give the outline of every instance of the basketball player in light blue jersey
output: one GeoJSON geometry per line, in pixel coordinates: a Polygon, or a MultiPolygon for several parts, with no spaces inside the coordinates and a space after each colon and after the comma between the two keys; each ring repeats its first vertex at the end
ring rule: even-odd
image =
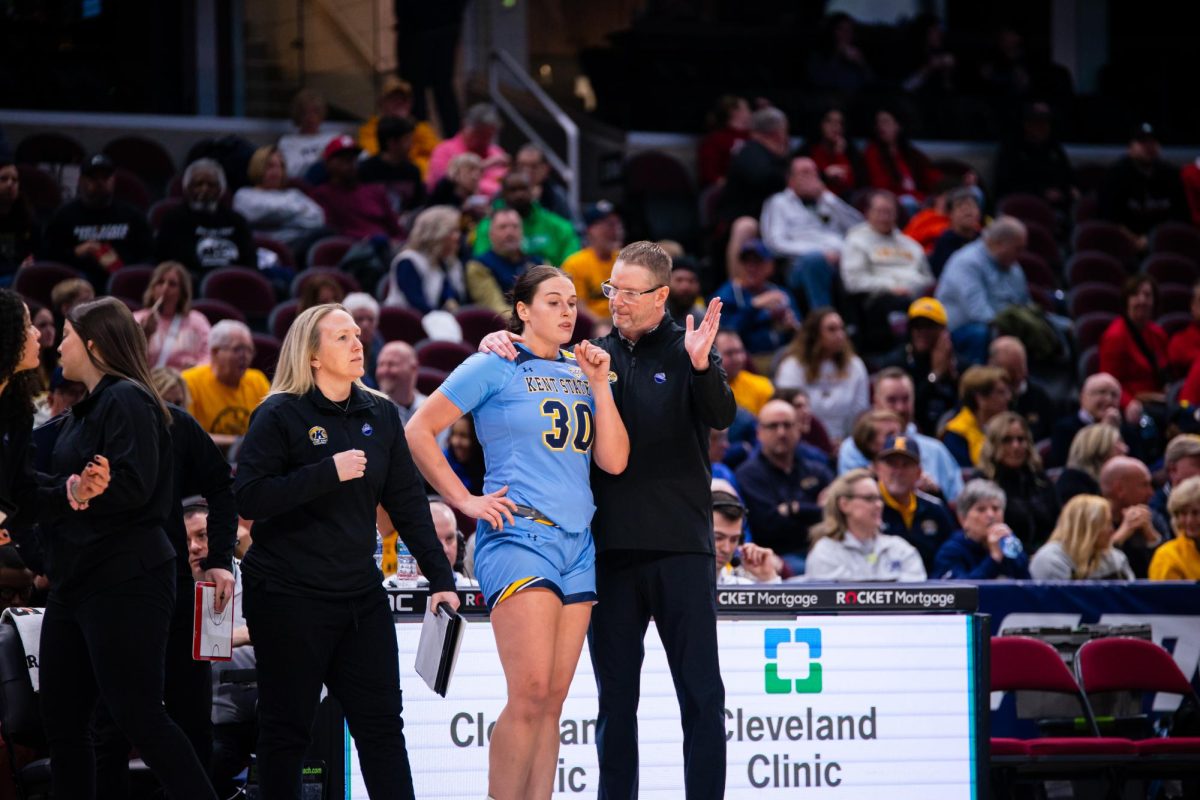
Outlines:
{"type": "Polygon", "coordinates": [[[474,568],[491,611],[491,620],[508,686],[508,702],[495,724],[489,751],[489,795],[497,800],[550,797],[558,759],[560,715],[578,660],[596,597],[593,543],[589,528],[594,509],[589,479],[590,460],[607,473],[620,474],[626,466],[630,443],[612,396],[609,354],[585,340],[567,352],[577,315],[574,283],[555,267],[539,266],[528,269],[515,283],[510,328],[524,337],[515,362],[490,353],[475,353],[456,369],[410,420],[405,430],[415,462],[430,484],[452,505],[478,521],[474,568]],[[472,414],[487,466],[483,495],[471,495],[455,475],[436,442],[437,435],[467,413],[472,414]]]}

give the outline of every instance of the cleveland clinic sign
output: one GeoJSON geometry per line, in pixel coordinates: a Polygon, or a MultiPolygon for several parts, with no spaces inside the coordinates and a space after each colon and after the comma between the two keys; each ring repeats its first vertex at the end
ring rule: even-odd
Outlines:
{"type": "MultiPolygon", "coordinates": [[[[980,714],[988,713],[976,679],[980,651],[977,618],[969,614],[924,613],[788,614],[718,620],[718,632],[726,699],[723,711],[728,749],[727,798],[816,797],[875,800],[880,797],[961,800],[980,797],[980,714]]],[[[435,696],[412,671],[420,624],[397,622],[405,706],[406,735],[418,798],[486,797],[489,741],[493,725],[504,704],[505,684],[489,623],[471,620],[448,698],[435,696]]],[[[639,720],[641,798],[682,798],[682,740],[677,701],[665,657],[653,627],[647,634],[639,720]]],[[[561,750],[554,787],[556,794],[594,798],[598,776],[596,752],[596,689],[586,645],[560,721],[561,750]]],[[[347,797],[366,800],[353,745],[347,741],[347,797]]],[[[939,598],[908,598],[918,607],[939,607],[939,598]]],[[[796,599],[781,604],[798,608],[813,604],[796,599]]],[[[738,605],[726,597],[723,608],[738,605]]]]}

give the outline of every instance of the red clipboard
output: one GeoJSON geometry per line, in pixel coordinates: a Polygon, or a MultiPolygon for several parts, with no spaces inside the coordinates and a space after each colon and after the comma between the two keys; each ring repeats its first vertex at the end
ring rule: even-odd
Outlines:
{"type": "Polygon", "coordinates": [[[232,657],[233,621],[234,597],[229,598],[223,613],[218,616],[214,611],[214,603],[216,584],[212,582],[200,581],[195,584],[193,640],[192,654],[193,660],[212,661],[230,661],[232,657]]]}

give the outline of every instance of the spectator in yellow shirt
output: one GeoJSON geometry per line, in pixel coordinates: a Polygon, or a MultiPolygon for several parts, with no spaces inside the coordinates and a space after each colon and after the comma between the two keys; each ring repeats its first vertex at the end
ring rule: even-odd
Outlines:
{"type": "Polygon", "coordinates": [[[255,350],[250,330],[245,324],[234,320],[222,320],[212,327],[209,335],[210,363],[196,366],[183,372],[182,376],[187,385],[191,400],[188,410],[219,446],[228,447],[246,433],[251,413],[268,393],[270,385],[264,373],[250,367],[255,350]]]}
{"type": "Polygon", "coordinates": [[[768,378],[745,371],[747,353],[740,336],[734,331],[725,330],[718,332],[715,344],[737,405],[757,417],[761,409],[774,394],[774,386],[768,378]]]}
{"type": "Polygon", "coordinates": [[[1178,580],[1195,581],[1200,580],[1200,476],[1193,476],[1172,489],[1168,502],[1168,509],[1176,537],[1157,546],[1147,573],[1150,580],[1178,580]]]}
{"type": "Polygon", "coordinates": [[[617,254],[623,246],[624,230],[621,220],[611,203],[601,200],[589,206],[584,213],[588,246],[568,257],[562,264],[562,268],[574,282],[581,310],[585,310],[597,319],[607,319],[610,313],[609,304],[602,291],[601,284],[609,279],[617,254]]]}
{"type": "Polygon", "coordinates": [[[384,80],[377,103],[378,113],[369,118],[360,128],[358,134],[358,145],[370,156],[379,154],[377,128],[380,117],[402,117],[413,122],[414,128],[408,159],[420,169],[422,178],[426,179],[432,151],[441,140],[428,122],[413,120],[411,114],[413,99],[411,84],[394,75],[389,75],[384,80]]]}

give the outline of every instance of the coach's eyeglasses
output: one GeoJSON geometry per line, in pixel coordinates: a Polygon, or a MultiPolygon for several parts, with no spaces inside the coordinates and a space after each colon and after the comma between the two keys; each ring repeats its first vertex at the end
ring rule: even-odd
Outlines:
{"type": "Polygon", "coordinates": [[[662,285],[656,286],[646,290],[639,291],[624,289],[619,289],[606,280],[601,283],[601,290],[605,298],[610,299],[620,299],[627,303],[631,303],[637,301],[641,296],[653,293],[664,286],[662,285]]]}

